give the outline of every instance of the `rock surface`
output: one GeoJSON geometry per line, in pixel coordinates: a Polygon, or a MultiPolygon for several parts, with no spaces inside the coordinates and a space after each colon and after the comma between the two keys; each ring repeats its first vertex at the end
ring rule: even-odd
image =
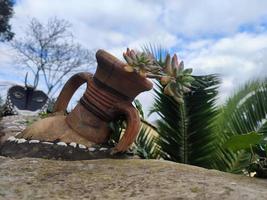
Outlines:
{"type": "Polygon", "coordinates": [[[13,115],[11,116],[6,116],[0,119],[0,146],[8,137],[13,136],[14,136],[22,131],[26,128],[26,126],[41,118],[38,116],[31,116],[17,115],[13,115]]]}
{"type": "Polygon", "coordinates": [[[60,161],[40,159],[26,158],[16,160],[4,157],[0,157],[0,199],[25,199],[29,200],[34,199],[139,199],[168,199],[172,200],[193,199],[216,199],[238,200],[255,199],[259,200],[263,199],[267,199],[267,180],[263,180],[236,175],[229,174],[213,170],[209,170],[197,167],[156,160],[114,160],[110,159],[83,161],[60,161]]]}

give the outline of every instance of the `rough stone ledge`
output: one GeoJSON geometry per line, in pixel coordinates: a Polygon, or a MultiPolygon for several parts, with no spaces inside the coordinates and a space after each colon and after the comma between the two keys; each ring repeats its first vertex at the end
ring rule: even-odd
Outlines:
{"type": "Polygon", "coordinates": [[[267,180],[264,180],[225,173],[213,170],[209,170],[197,167],[164,161],[154,160],[119,160],[111,159],[80,161],[60,161],[30,158],[17,159],[17,160],[4,157],[0,157],[0,199],[25,199],[29,200],[34,199],[128,199],[166,199],[171,200],[194,199],[211,199],[244,200],[248,199],[267,200],[267,180]]]}

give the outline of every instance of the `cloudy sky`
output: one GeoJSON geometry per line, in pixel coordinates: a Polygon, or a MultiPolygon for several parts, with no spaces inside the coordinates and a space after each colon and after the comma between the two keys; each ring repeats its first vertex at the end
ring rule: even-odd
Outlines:
{"type": "MultiPolygon", "coordinates": [[[[15,14],[11,22],[15,33],[19,37],[23,32],[30,18],[34,17],[45,22],[48,18],[56,16],[71,21],[73,33],[79,43],[90,49],[106,49],[119,57],[126,47],[137,48],[146,43],[152,43],[160,45],[173,53],[177,53],[180,59],[184,60],[186,67],[192,67],[196,75],[202,74],[217,73],[221,74],[222,80],[220,99],[221,103],[241,84],[250,79],[267,76],[267,1],[262,0],[166,0],[63,0],[17,0],[14,8],[15,14]]],[[[0,81],[23,82],[23,77],[18,75],[16,66],[13,62],[12,53],[5,44],[0,44],[0,81]]],[[[148,108],[152,101],[152,93],[147,93],[138,97],[148,108]]]]}

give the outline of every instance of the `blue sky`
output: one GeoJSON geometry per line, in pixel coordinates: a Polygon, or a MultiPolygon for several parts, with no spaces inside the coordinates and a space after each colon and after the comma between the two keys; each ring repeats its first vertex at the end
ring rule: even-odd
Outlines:
{"type": "MultiPolygon", "coordinates": [[[[261,0],[165,0],[86,0],[18,0],[14,8],[15,14],[11,22],[17,37],[21,37],[30,18],[35,17],[44,22],[50,17],[57,16],[71,22],[73,26],[73,32],[78,42],[82,43],[88,49],[105,49],[120,57],[126,47],[137,48],[146,43],[153,43],[158,44],[172,52],[176,52],[185,63],[186,67],[192,67],[195,74],[219,73],[222,77],[222,84],[220,90],[220,102],[224,101],[239,85],[250,79],[267,76],[267,1],[261,0]]],[[[25,71],[17,70],[14,60],[14,53],[6,45],[0,44],[0,82],[8,80],[14,82],[23,83],[23,78],[25,71]]],[[[139,97],[147,109],[152,103],[152,93],[145,93],[139,97]]]]}

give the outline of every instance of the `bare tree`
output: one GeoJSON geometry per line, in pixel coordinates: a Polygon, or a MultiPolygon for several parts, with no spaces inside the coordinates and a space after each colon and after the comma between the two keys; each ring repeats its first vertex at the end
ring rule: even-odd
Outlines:
{"type": "Polygon", "coordinates": [[[30,22],[24,38],[15,39],[11,44],[18,54],[18,59],[19,63],[31,70],[36,79],[40,80],[42,78],[47,88],[47,95],[52,96],[62,85],[62,79],[66,76],[78,71],[88,70],[88,67],[95,63],[94,53],[93,51],[82,48],[80,44],[75,43],[72,33],[69,30],[71,26],[70,23],[65,20],[55,18],[49,19],[47,23],[43,24],[36,19],[34,17],[30,22]]]}

